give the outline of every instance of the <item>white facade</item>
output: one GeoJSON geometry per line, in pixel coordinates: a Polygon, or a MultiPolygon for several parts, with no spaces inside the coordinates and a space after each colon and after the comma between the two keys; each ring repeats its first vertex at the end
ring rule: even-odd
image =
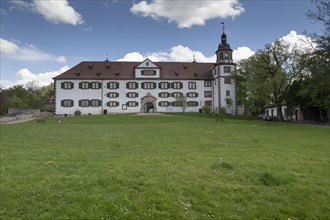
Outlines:
{"type": "Polygon", "coordinates": [[[205,97],[205,92],[212,92],[214,87],[205,87],[205,80],[200,80],[196,81],[190,80],[177,80],[169,81],[144,79],[142,80],[123,80],[119,81],[109,80],[56,80],[56,115],[74,115],[75,111],[79,111],[83,114],[94,114],[129,113],[144,112],[146,111],[143,100],[152,97],[151,103],[153,104],[151,111],[164,112],[180,112],[182,111],[181,107],[177,107],[172,104],[177,99],[172,95],[181,93],[186,96],[188,105],[186,108],[186,112],[198,112],[207,101],[212,102],[213,97],[205,97]],[[97,89],[80,89],[78,84],[83,82],[92,83],[101,83],[101,88],[97,89]],[[91,106],[84,107],[78,104],[82,100],[100,100],[100,106],[91,107],[91,106]],[[167,84],[178,83],[182,84],[182,88],[174,89],[175,88],[163,89],[158,86],[162,82],[167,84]],[[65,89],[61,88],[61,83],[73,82],[73,89],[65,89]],[[146,89],[142,88],[142,83],[152,83],[157,86],[153,89],[146,89]],[[108,82],[119,83],[119,88],[112,89],[107,87],[108,82]],[[63,106],[63,100],[73,100],[73,106],[63,106]],[[136,89],[131,89],[127,88],[127,83],[134,83],[138,85],[136,89]],[[137,94],[137,97],[132,98],[128,97],[129,92],[137,94]],[[116,106],[109,106],[108,102],[116,102],[116,106]],[[196,84],[195,88],[189,88],[189,83],[196,84]],[[161,102],[168,102],[169,106],[162,106],[161,102]],[[169,97],[162,97],[161,93],[167,93],[169,97]],[[117,94],[109,98],[108,93],[117,94]],[[130,102],[134,102],[136,106],[130,106],[130,102]],[[189,93],[194,93],[192,97],[188,97],[189,93]]]}

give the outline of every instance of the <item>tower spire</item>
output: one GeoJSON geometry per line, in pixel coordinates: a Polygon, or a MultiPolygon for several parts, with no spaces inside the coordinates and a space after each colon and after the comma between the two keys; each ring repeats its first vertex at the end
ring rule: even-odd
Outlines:
{"type": "Polygon", "coordinates": [[[223,30],[223,33],[225,33],[225,27],[224,22],[221,22],[223,30]]]}

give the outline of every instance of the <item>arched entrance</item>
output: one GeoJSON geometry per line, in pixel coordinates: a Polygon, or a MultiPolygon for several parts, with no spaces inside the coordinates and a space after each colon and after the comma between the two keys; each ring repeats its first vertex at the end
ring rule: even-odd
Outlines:
{"type": "Polygon", "coordinates": [[[153,113],[154,111],[154,106],[151,102],[147,102],[144,107],[144,113],[153,113]]]}
{"type": "Polygon", "coordinates": [[[147,95],[141,98],[141,107],[140,112],[143,113],[150,113],[157,112],[157,106],[156,108],[157,98],[155,96],[151,95],[152,94],[148,92],[147,95]]]}

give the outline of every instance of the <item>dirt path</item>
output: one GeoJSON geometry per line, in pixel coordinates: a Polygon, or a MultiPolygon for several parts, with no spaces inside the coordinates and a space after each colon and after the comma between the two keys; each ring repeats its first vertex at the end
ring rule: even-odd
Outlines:
{"type": "Polygon", "coordinates": [[[39,118],[31,117],[33,118],[21,119],[17,120],[8,122],[4,122],[0,124],[14,124],[27,122],[38,119],[39,118]]]}

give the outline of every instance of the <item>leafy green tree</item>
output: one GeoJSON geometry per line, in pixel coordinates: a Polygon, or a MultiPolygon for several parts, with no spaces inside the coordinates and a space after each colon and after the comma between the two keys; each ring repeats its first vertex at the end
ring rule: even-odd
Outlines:
{"type": "Polygon", "coordinates": [[[184,113],[187,106],[187,98],[184,94],[180,94],[179,97],[178,97],[175,99],[178,107],[181,107],[183,113],[184,113]]]}
{"type": "Polygon", "coordinates": [[[309,105],[317,107],[320,109],[321,120],[323,120],[322,110],[327,110],[327,115],[328,121],[330,118],[330,2],[322,0],[312,0],[316,7],[315,11],[310,10],[307,14],[307,18],[315,22],[319,22],[323,25],[323,29],[318,33],[313,33],[309,35],[313,38],[317,45],[314,51],[308,54],[306,61],[306,66],[310,74],[306,76],[303,82],[302,87],[299,93],[300,96],[310,99],[309,105]]]}
{"type": "Polygon", "coordinates": [[[293,81],[301,77],[305,73],[305,69],[303,63],[305,61],[304,54],[295,46],[291,47],[283,41],[277,40],[274,43],[266,45],[264,49],[257,51],[254,55],[240,63],[238,72],[234,75],[238,87],[242,87],[238,93],[239,97],[238,97],[249,110],[253,112],[259,112],[268,104],[273,104],[277,106],[278,112],[278,117],[281,122],[283,119],[283,115],[281,109],[281,105],[284,105],[285,97],[293,81]]]}

